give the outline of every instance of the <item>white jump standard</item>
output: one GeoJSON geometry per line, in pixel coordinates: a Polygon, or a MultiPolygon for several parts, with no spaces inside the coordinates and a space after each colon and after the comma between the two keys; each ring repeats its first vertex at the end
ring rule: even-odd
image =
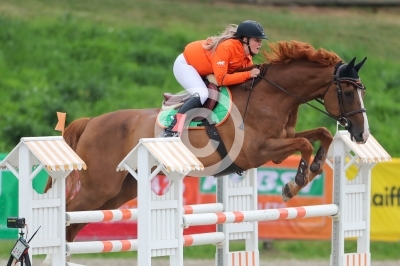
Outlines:
{"type": "Polygon", "coordinates": [[[20,142],[0,164],[0,168],[7,167],[18,178],[19,188],[19,216],[25,218],[27,223],[33,231],[42,226],[30,243],[31,251],[30,256],[41,254],[53,254],[52,259],[52,265],[65,265],[66,244],[65,243],[65,206],[66,202],[65,193],[65,178],[74,170],[86,169],[86,165],[65,142],[61,136],[59,137],[38,137],[22,138],[20,142]],[[46,194],[38,194],[33,188],[32,180],[43,168],[53,179],[53,186],[46,194]]]}

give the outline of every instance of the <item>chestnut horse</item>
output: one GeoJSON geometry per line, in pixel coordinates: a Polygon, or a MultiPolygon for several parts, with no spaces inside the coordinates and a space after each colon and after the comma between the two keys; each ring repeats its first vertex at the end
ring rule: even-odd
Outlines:
{"type": "MultiPolygon", "coordinates": [[[[270,43],[268,52],[264,52],[265,63],[257,66],[262,71],[259,77],[241,84],[230,86],[233,107],[226,121],[217,127],[230,159],[235,165],[244,170],[258,167],[269,161],[279,163],[296,152],[302,153],[296,177],[282,188],[282,199],[286,201],[293,197],[322,171],[328,149],[333,139],[331,133],[325,128],[321,127],[300,132],[295,131],[299,105],[317,99],[322,103],[326,111],[319,110],[341,123],[350,133],[352,140],[358,143],[365,143],[369,135],[368,121],[363,104],[365,88],[360,81],[358,73],[366,59],[355,65],[355,58],[346,65],[336,53],[322,49],[314,49],[310,44],[294,41],[270,43]],[[319,141],[321,145],[311,163],[313,150],[312,142],[319,141]]],[[[160,109],[144,109],[142,110],[121,110],[104,114],[93,118],[81,118],[74,121],[66,128],[64,135],[66,141],[87,164],[87,170],[73,173],[67,180],[70,191],[76,190],[74,196],[67,199],[67,211],[79,211],[101,209],[115,209],[137,196],[137,182],[128,172],[117,172],[116,167],[129,152],[137,145],[140,138],[157,137],[162,130],[155,122],[160,109]]],[[[206,130],[185,130],[181,136],[182,141],[199,159],[205,165],[206,171],[201,173],[195,172],[188,174],[193,176],[216,175],[223,159],[212,145],[206,130]]],[[[67,241],[72,241],[84,225],[75,223],[67,228],[67,241]]],[[[50,179],[47,186],[51,185],[50,179]]]]}

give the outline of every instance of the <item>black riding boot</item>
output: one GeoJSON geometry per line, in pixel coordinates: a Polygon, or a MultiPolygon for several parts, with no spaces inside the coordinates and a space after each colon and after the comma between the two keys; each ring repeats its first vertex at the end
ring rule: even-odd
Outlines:
{"type": "MultiPolygon", "coordinates": [[[[199,95],[196,92],[193,96],[182,105],[177,113],[178,114],[185,114],[189,111],[193,109],[198,108],[202,106],[199,95]]],[[[178,121],[178,119],[176,115],[175,115],[170,125],[161,133],[159,137],[179,137],[179,132],[175,129],[174,128],[177,123],[177,122],[182,123],[186,122],[184,121],[178,121]]],[[[187,117],[186,119],[190,121],[192,117],[187,117]]]]}

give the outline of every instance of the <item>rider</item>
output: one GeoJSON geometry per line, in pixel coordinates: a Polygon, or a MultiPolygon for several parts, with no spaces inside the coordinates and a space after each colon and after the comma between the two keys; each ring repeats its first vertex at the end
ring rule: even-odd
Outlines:
{"type": "MultiPolygon", "coordinates": [[[[262,40],[266,38],[263,27],[257,21],[246,20],[238,26],[233,24],[226,27],[225,31],[218,36],[214,36],[210,37],[205,40],[196,41],[188,44],[185,48],[183,53],[178,56],[174,64],[173,69],[175,77],[182,87],[193,96],[180,107],[178,114],[184,114],[193,109],[201,107],[205,102],[209,96],[208,89],[202,78],[209,74],[214,74],[218,86],[238,84],[257,76],[260,72],[259,68],[254,68],[249,71],[243,72],[234,72],[238,69],[253,65],[252,56],[258,54],[262,44],[262,40]]],[[[182,117],[176,114],[170,126],[161,133],[160,137],[179,137],[178,129],[180,124],[186,121],[177,121],[182,117]]]]}

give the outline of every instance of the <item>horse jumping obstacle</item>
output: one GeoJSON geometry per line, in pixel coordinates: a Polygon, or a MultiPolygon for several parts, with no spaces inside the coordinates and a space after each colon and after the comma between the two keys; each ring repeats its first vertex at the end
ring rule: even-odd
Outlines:
{"type": "Polygon", "coordinates": [[[66,252],[65,237],[65,178],[74,170],[86,169],[86,165],[66,143],[62,137],[34,137],[30,138],[22,138],[20,142],[0,164],[0,167],[6,167],[19,179],[19,216],[25,218],[27,223],[31,229],[35,230],[41,226],[41,228],[30,243],[31,250],[30,256],[38,254],[52,254],[52,265],[66,265],[65,256],[66,252]],[[43,168],[53,179],[53,187],[45,194],[40,194],[35,191],[32,184],[34,178],[43,168]]]}
{"type": "Polygon", "coordinates": [[[18,146],[1,162],[0,167],[7,167],[18,177],[20,185],[20,216],[24,217],[31,228],[42,227],[31,243],[32,254],[53,254],[52,265],[65,265],[65,254],[112,252],[134,250],[138,250],[138,265],[151,265],[151,258],[158,256],[170,256],[170,265],[183,265],[183,246],[209,244],[215,244],[217,248],[216,257],[216,265],[234,265],[239,262],[243,265],[259,265],[257,222],[262,220],[283,219],[292,219],[298,217],[325,216],[334,216],[332,243],[331,265],[365,265],[370,266],[369,235],[370,170],[377,162],[390,160],[390,157],[372,137],[366,145],[354,145],[346,132],[338,132],[328,155],[328,162],[334,170],[334,204],[260,211],[257,208],[257,181],[256,168],[246,172],[246,177],[238,184],[224,178],[219,178],[217,188],[217,204],[213,204],[185,207],[193,210],[193,214],[185,214],[185,209],[182,203],[182,179],[191,170],[203,168],[201,164],[178,139],[143,139],[125,158],[116,169],[128,171],[139,181],[138,196],[139,205],[137,210],[120,210],[65,213],[65,177],[74,169],[81,169],[87,166],[71,151],[61,137],[23,138],[18,146]],[[140,245],[134,240],[97,241],[64,243],[65,228],[63,224],[77,222],[90,222],[102,220],[134,219],[138,219],[140,245]],[[53,178],[55,185],[48,193],[41,195],[32,190],[32,179],[41,169],[45,169],[53,178]],[[170,190],[160,197],[151,192],[151,180],[161,170],[169,177],[171,184],[170,190]],[[217,224],[217,232],[213,233],[183,236],[183,227],[201,224],[217,224]],[[348,237],[358,237],[357,253],[344,254],[344,240],[348,237]],[[237,239],[246,239],[246,251],[229,252],[229,241],[237,239]],[[360,170],[355,180],[346,180],[345,170],[352,165],[356,165],[360,170]],[[341,204],[345,198],[347,204],[341,204]],[[38,166],[32,171],[34,164],[38,166]],[[196,212],[203,212],[200,216],[196,212]]]}

